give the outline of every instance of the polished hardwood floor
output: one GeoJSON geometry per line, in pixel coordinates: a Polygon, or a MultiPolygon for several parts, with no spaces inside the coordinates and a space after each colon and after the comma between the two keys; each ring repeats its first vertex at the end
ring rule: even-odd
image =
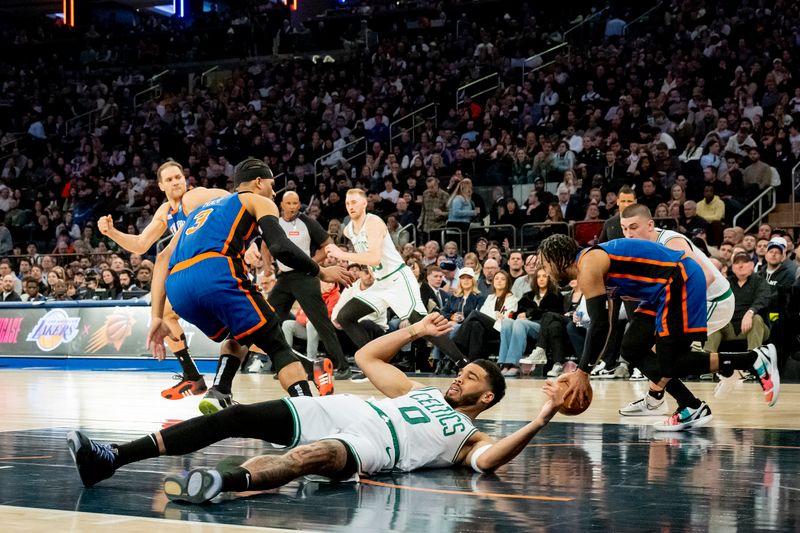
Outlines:
{"type": "MultiPolygon", "coordinates": [[[[150,372],[82,372],[27,370],[0,370],[4,409],[0,422],[0,520],[4,531],[142,531],[146,529],[208,531],[230,531],[253,527],[310,531],[509,531],[513,530],[606,531],[701,531],[800,530],[800,401],[800,385],[784,384],[778,406],[766,408],[759,385],[748,382],[725,399],[714,399],[712,383],[691,383],[689,387],[710,404],[715,418],[708,426],[687,433],[659,435],[650,426],[657,418],[623,418],[616,409],[644,393],[647,383],[622,381],[593,382],[595,400],[587,412],[577,417],[558,417],[531,443],[519,458],[493,475],[477,475],[463,468],[377,476],[358,484],[319,484],[301,480],[267,493],[239,496],[206,507],[169,504],[161,490],[164,474],[201,465],[213,465],[225,456],[281,452],[259,442],[233,438],[186,457],[163,457],[124,467],[111,479],[91,489],[82,489],[63,440],[68,429],[80,428],[100,440],[120,442],[197,415],[198,398],[170,401],[161,399],[158,392],[169,383],[169,374],[150,372]]],[[[510,380],[507,398],[484,415],[479,427],[497,437],[509,433],[536,415],[542,402],[541,379],[510,380]]],[[[249,403],[282,396],[277,384],[270,375],[239,375],[234,390],[237,401],[249,403]]],[[[379,394],[369,383],[337,383],[336,391],[366,397],[379,394]]],[[[419,378],[423,382],[445,388],[448,378],[419,378]]]]}

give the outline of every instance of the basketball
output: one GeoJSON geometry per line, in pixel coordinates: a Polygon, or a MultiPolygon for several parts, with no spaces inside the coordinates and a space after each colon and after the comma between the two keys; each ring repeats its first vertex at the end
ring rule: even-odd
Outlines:
{"type": "MultiPolygon", "coordinates": [[[[589,389],[588,400],[585,404],[581,404],[576,401],[574,403],[571,393],[565,393],[564,398],[564,402],[558,411],[562,414],[569,416],[575,416],[580,414],[587,410],[591,404],[593,392],[590,384],[589,389]]],[[[566,381],[562,380],[558,380],[557,383],[565,392],[568,386],[566,381]]]]}

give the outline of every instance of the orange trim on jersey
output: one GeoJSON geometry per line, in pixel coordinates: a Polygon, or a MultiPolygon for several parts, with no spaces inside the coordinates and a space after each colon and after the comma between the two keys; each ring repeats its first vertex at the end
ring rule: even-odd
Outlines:
{"type": "Polygon", "coordinates": [[[231,257],[227,257],[229,264],[231,275],[237,280],[239,289],[243,291],[260,318],[260,321],[255,325],[246,331],[234,336],[234,340],[238,340],[249,335],[260,328],[265,325],[267,321],[257,304],[255,302],[251,294],[243,288],[241,279],[236,276],[233,260],[231,257]]]}
{"type": "Polygon", "coordinates": [[[216,341],[226,332],[228,328],[224,325],[219,331],[210,337],[209,337],[212,341],[216,341]]]}
{"type": "MultiPolygon", "coordinates": [[[[576,262],[576,266],[580,267],[580,264],[586,254],[590,251],[594,249],[595,248],[586,248],[579,253],[578,258],[576,262]]],[[[597,248],[601,250],[603,249],[601,248],[597,248]]]]}
{"type": "Polygon", "coordinates": [[[256,224],[254,223],[252,223],[250,228],[246,234],[245,235],[243,239],[246,242],[250,237],[252,233],[255,229],[256,228],[256,224]]]}
{"type": "Polygon", "coordinates": [[[637,281],[641,281],[655,283],[665,284],[668,280],[661,278],[654,278],[643,276],[637,276],[629,274],[615,273],[608,273],[606,277],[614,278],[629,279],[637,281]]]}
{"type": "Polygon", "coordinates": [[[662,331],[660,336],[669,336],[669,330],[667,321],[668,317],[670,300],[671,300],[671,294],[670,285],[669,282],[666,286],[666,294],[664,303],[663,307],[662,318],[662,331]]]}
{"type": "Polygon", "coordinates": [[[217,257],[225,257],[224,255],[218,252],[213,251],[209,251],[196,256],[178,263],[171,269],[170,274],[173,274],[179,271],[183,270],[196,264],[206,259],[217,257]]]}
{"type": "Polygon", "coordinates": [[[656,312],[651,310],[639,308],[638,307],[635,311],[636,313],[640,313],[645,314],[651,316],[657,316],[656,312]]]}
{"type": "Polygon", "coordinates": [[[610,258],[619,261],[623,261],[648,264],[656,266],[661,266],[675,268],[678,264],[678,262],[664,262],[650,259],[634,257],[626,256],[619,256],[611,254],[608,254],[610,258]]]}
{"type": "Polygon", "coordinates": [[[234,236],[236,230],[246,210],[244,206],[242,206],[239,211],[233,223],[229,234],[220,253],[224,255],[226,254],[232,240],[234,236]]]}

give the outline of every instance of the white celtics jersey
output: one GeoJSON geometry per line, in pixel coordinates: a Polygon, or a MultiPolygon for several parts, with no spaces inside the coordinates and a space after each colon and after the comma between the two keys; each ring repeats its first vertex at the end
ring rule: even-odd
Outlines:
{"type": "Polygon", "coordinates": [[[377,219],[383,225],[385,231],[382,244],[382,253],[381,262],[378,266],[371,266],[376,280],[380,280],[392,274],[405,265],[401,256],[388,233],[385,229],[385,224],[380,218],[373,214],[367,214],[359,232],[355,232],[354,226],[352,221],[348,223],[344,230],[344,234],[352,243],[356,253],[362,253],[369,250],[366,228],[367,222],[371,217],[377,219]]]}
{"type": "Polygon", "coordinates": [[[389,398],[371,402],[388,416],[396,430],[399,446],[399,460],[396,467],[405,472],[421,468],[449,467],[453,465],[465,443],[477,431],[469,417],[455,410],[448,404],[439,390],[433,387],[414,389],[407,394],[396,398],[389,398]]]}
{"type": "Polygon", "coordinates": [[[671,230],[656,229],[657,239],[657,243],[664,245],[672,239],[679,238],[688,243],[692,250],[703,264],[703,266],[713,273],[714,279],[711,286],[707,290],[707,300],[710,301],[722,295],[730,289],[730,284],[723,274],[717,269],[703,251],[693,244],[689,238],[682,234],[671,230]]]}

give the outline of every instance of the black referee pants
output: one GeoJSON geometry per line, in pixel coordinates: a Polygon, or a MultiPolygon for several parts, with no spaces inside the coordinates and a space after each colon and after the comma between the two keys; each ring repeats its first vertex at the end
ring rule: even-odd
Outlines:
{"type": "MultiPolygon", "coordinates": [[[[325,303],[322,299],[319,279],[300,272],[291,271],[280,273],[277,277],[277,281],[267,300],[275,309],[281,321],[287,320],[294,302],[298,302],[318,332],[322,343],[337,369],[347,368],[348,364],[336,334],[336,330],[329,317],[325,303]]],[[[306,354],[313,358],[317,354],[306,354]]]]}

